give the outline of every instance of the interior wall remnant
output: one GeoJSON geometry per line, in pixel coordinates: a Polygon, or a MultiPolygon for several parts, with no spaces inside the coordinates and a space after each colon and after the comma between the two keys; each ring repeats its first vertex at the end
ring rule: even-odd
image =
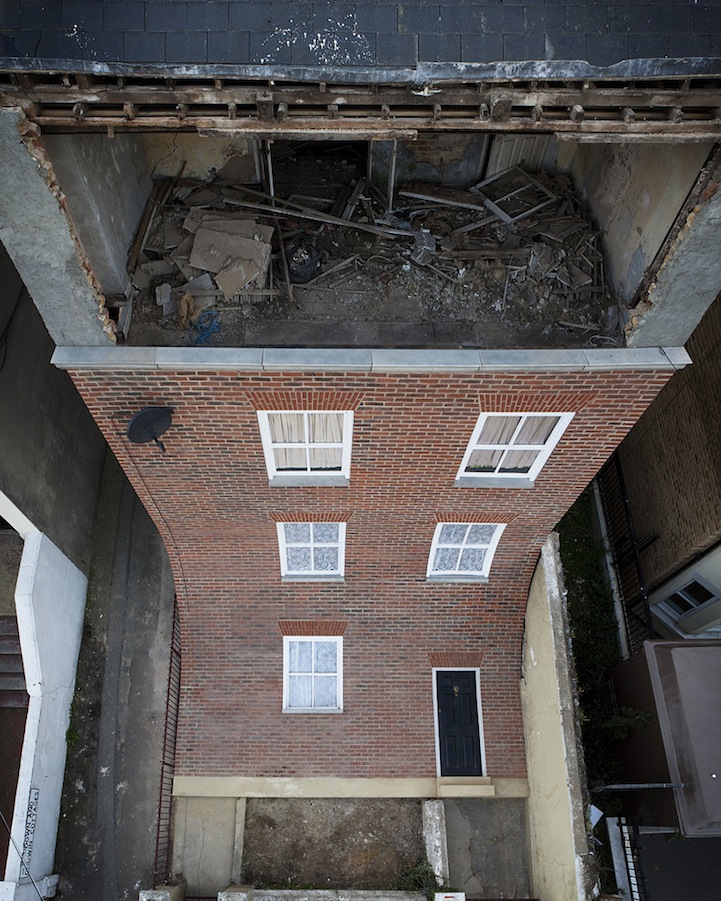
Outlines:
{"type": "Polygon", "coordinates": [[[0,156],[3,162],[3,189],[0,193],[0,238],[36,305],[53,340],[59,345],[105,345],[109,342],[107,315],[103,315],[100,296],[93,283],[93,275],[89,265],[82,259],[67,217],[61,207],[50,165],[44,157],[44,149],[39,139],[30,133],[23,139],[19,129],[28,129],[28,122],[18,110],[0,110],[0,156]]]}
{"type": "Polygon", "coordinates": [[[60,134],[43,136],[43,142],[67,202],[67,207],[77,233],[104,293],[118,294],[124,292],[128,284],[127,253],[152,187],[140,137],[134,134],[117,134],[113,139],[103,134],[60,134]]]}
{"type": "Polygon", "coordinates": [[[149,133],[142,136],[148,169],[153,177],[177,176],[182,171],[183,177],[210,180],[232,160],[234,178],[241,182],[250,183],[256,181],[256,172],[254,140],[241,137],[225,137],[199,136],[195,133],[149,133]]]}
{"type": "MultiPolygon", "coordinates": [[[[677,143],[673,144],[583,144],[578,146],[572,164],[572,173],[592,216],[604,234],[607,274],[614,290],[623,302],[631,301],[645,274],[662,245],[711,150],[711,143],[677,143]]],[[[657,344],[667,344],[671,339],[663,338],[657,344]]],[[[672,343],[685,343],[674,338],[672,343]]]]}
{"type": "MultiPolygon", "coordinates": [[[[441,185],[469,187],[481,180],[487,154],[488,134],[441,133],[421,133],[413,142],[397,141],[396,185],[412,182],[417,182],[441,185]]],[[[388,170],[394,141],[374,141],[374,155],[379,165],[379,172],[372,174],[383,184],[383,172],[388,170]]]]}
{"type": "MultiPolygon", "coordinates": [[[[0,245],[0,326],[8,325],[5,349],[0,355],[0,491],[28,516],[34,528],[42,530],[84,573],[88,570],[95,512],[106,447],[104,439],[66,373],[50,365],[53,344],[33,303],[2,245],[0,245]]],[[[9,520],[0,507],[0,513],[20,531],[20,526],[9,520]]]]}

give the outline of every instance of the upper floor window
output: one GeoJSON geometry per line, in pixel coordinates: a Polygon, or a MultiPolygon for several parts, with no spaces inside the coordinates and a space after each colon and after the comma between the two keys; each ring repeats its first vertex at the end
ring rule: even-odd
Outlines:
{"type": "Polygon", "coordinates": [[[439,523],[436,527],[430,552],[427,573],[427,579],[484,581],[488,577],[493,557],[504,528],[506,524],[475,523],[439,523]]]}
{"type": "Polygon", "coordinates": [[[281,576],[305,580],[342,578],[344,571],[345,523],[329,522],[313,523],[303,522],[277,523],[281,570],[281,576]]]}
{"type": "Polygon", "coordinates": [[[490,487],[531,487],[535,479],[575,414],[559,414],[543,413],[533,414],[485,413],[480,415],[463,458],[457,477],[456,485],[484,485],[490,487]]]}
{"type": "Polygon", "coordinates": [[[284,636],[283,712],[341,712],[343,708],[342,689],[342,655],[343,637],[284,636]]]}
{"type": "Polygon", "coordinates": [[[272,484],[289,486],[296,485],[322,486],[347,484],[349,480],[353,415],[352,411],[258,411],[258,418],[268,475],[272,484]]]}

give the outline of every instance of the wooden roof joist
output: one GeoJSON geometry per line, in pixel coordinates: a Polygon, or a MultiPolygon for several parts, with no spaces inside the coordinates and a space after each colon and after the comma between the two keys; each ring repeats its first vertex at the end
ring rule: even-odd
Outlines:
{"type": "Polygon", "coordinates": [[[1,73],[0,78],[0,106],[22,107],[29,119],[45,131],[151,131],[184,130],[290,134],[305,130],[344,131],[388,131],[394,128],[415,130],[504,131],[548,133],[650,135],[683,141],[687,135],[703,135],[711,139],[718,138],[721,120],[721,82],[718,78],[624,82],[592,81],[516,81],[413,85],[306,84],[251,80],[142,78],[64,73],[1,73]]]}

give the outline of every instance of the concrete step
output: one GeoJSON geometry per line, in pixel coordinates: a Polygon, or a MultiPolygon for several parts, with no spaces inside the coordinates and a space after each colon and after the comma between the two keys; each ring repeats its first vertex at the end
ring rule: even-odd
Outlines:
{"type": "Polygon", "coordinates": [[[0,673],[24,673],[22,657],[20,653],[6,654],[8,653],[0,653],[0,673]]]}
{"type": "Polygon", "coordinates": [[[0,691],[26,691],[26,687],[25,678],[22,672],[0,672],[0,691]]]}
{"type": "Polygon", "coordinates": [[[0,616],[0,635],[18,635],[17,619],[13,616],[0,616]]]}
{"type": "Polygon", "coordinates": [[[19,638],[16,633],[15,635],[0,635],[0,654],[15,654],[20,652],[20,645],[19,638]]]}
{"type": "Polygon", "coordinates": [[[29,704],[29,695],[24,691],[10,691],[0,690],[0,708],[27,708],[29,704]]]}

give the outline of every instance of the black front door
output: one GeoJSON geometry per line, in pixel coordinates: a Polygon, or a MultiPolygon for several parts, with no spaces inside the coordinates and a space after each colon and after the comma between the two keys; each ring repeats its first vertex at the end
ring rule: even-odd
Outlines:
{"type": "Polygon", "coordinates": [[[481,755],[475,671],[459,671],[437,671],[436,680],[441,776],[482,776],[481,755]]]}

